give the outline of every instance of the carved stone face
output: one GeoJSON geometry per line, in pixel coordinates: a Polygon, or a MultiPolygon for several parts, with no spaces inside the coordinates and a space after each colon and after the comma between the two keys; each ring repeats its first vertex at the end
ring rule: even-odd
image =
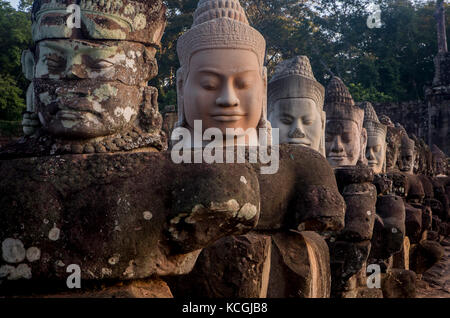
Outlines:
{"type": "Polygon", "coordinates": [[[446,175],[446,167],[447,163],[445,159],[445,158],[438,156],[433,156],[433,163],[436,175],[446,175]]]}
{"type": "Polygon", "coordinates": [[[400,169],[403,172],[413,174],[415,160],[416,158],[416,154],[413,148],[401,148],[400,169]]]}
{"type": "MultiPolygon", "coordinates": [[[[387,171],[389,171],[395,169],[398,159],[400,151],[400,149],[398,143],[390,142],[387,143],[386,152],[386,167],[387,171]]],[[[389,131],[388,134],[388,140],[390,140],[389,137],[389,131]]]]}
{"type": "Polygon", "coordinates": [[[355,166],[359,159],[362,146],[362,133],[356,122],[349,120],[331,120],[327,121],[326,132],[326,150],[327,158],[331,166],[335,167],[344,166],[355,166]]]}
{"type": "Polygon", "coordinates": [[[139,113],[139,109],[142,103],[142,90],[154,69],[154,65],[146,60],[154,57],[154,49],[147,49],[144,45],[130,42],[120,41],[52,40],[46,40],[38,43],[36,50],[35,88],[36,104],[37,111],[42,124],[50,134],[67,138],[92,138],[101,137],[113,134],[131,126],[139,113]]]}
{"type": "Polygon", "coordinates": [[[379,174],[383,172],[383,167],[385,162],[386,154],[386,142],[382,135],[373,134],[375,135],[368,135],[368,138],[366,150],[366,158],[368,161],[368,166],[373,170],[375,174],[379,174]]]}
{"type": "Polygon", "coordinates": [[[279,128],[280,138],[280,143],[300,145],[312,148],[319,152],[319,148],[324,126],[322,122],[322,117],[317,108],[315,101],[309,98],[291,98],[289,99],[283,99],[276,101],[272,108],[273,110],[269,116],[269,119],[273,128],[279,128]]]}
{"type": "Polygon", "coordinates": [[[248,50],[234,49],[209,49],[195,53],[191,59],[186,80],[182,88],[184,111],[188,128],[193,129],[195,120],[202,120],[203,131],[209,128],[219,128],[225,136],[227,128],[241,128],[245,131],[250,128],[256,128],[262,116],[263,101],[265,97],[267,84],[255,53],[248,50]]]}
{"type": "Polygon", "coordinates": [[[388,171],[394,169],[395,167],[395,165],[398,159],[398,148],[397,150],[393,147],[389,145],[387,146],[386,155],[386,168],[388,171]]]}

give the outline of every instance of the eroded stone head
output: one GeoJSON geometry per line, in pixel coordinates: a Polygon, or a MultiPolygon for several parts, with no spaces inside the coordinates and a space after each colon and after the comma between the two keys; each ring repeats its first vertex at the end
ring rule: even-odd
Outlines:
{"type": "Polygon", "coordinates": [[[433,158],[433,162],[434,170],[435,174],[439,176],[447,175],[448,171],[447,170],[447,158],[445,154],[435,145],[434,144],[431,148],[433,158]]]}
{"type": "Polygon", "coordinates": [[[320,152],[325,157],[325,142],[324,138],[325,126],[325,112],[323,112],[323,106],[325,89],[314,77],[308,57],[304,56],[299,56],[294,58],[284,61],[278,65],[274,75],[269,83],[268,94],[268,114],[272,127],[280,129],[280,143],[286,143],[305,146],[320,152]]]}
{"type": "Polygon", "coordinates": [[[24,54],[22,60],[24,72],[32,82],[27,101],[27,111],[24,117],[24,133],[37,138],[30,138],[26,144],[30,147],[21,151],[37,154],[86,153],[123,151],[146,147],[155,147],[162,150],[165,146],[164,135],[160,133],[162,120],[157,108],[157,90],[146,85],[148,81],[157,75],[156,49],[159,45],[165,25],[165,8],[162,1],[125,0],[121,1],[105,0],[83,1],[67,0],[38,0],[33,3],[32,20],[33,48],[24,54]],[[80,12],[68,10],[70,5],[77,5],[80,12]],[[73,18],[80,21],[79,27],[70,23],[73,18]],[[41,129],[36,122],[38,118],[41,129]]]}
{"type": "Polygon", "coordinates": [[[401,131],[394,125],[389,117],[382,115],[379,119],[381,123],[387,126],[387,131],[386,140],[387,144],[386,151],[386,171],[389,172],[397,169],[397,162],[400,154],[401,138],[401,131]]]}
{"type": "Polygon", "coordinates": [[[327,158],[329,162],[333,167],[346,166],[353,166],[357,164],[359,160],[363,159],[367,142],[367,130],[363,127],[364,111],[355,105],[354,101],[347,88],[341,79],[337,77],[333,77],[328,86],[326,92],[324,109],[327,117],[325,142],[327,158]]]}
{"type": "Polygon", "coordinates": [[[411,139],[409,137],[403,127],[399,126],[400,129],[402,129],[402,134],[400,152],[400,156],[399,165],[400,171],[410,174],[414,174],[414,166],[416,159],[417,153],[415,147],[415,142],[411,139]]]}
{"type": "Polygon", "coordinates": [[[386,141],[387,127],[378,120],[378,117],[371,103],[366,102],[361,106],[364,110],[365,115],[364,120],[364,125],[363,125],[367,132],[367,144],[366,151],[365,155],[368,162],[368,166],[373,169],[374,173],[377,174],[384,173],[386,170],[386,141]]]}
{"type": "Polygon", "coordinates": [[[195,133],[201,133],[210,128],[218,128],[225,136],[227,128],[241,129],[245,131],[250,128],[268,128],[266,104],[267,86],[267,73],[264,66],[265,46],[265,41],[262,35],[249,25],[244,11],[238,0],[225,1],[221,0],[200,0],[194,15],[193,27],[180,37],[177,44],[178,55],[181,66],[177,73],[177,82],[179,121],[176,127],[184,127],[194,132],[194,121],[202,120],[202,130],[195,133]]]}

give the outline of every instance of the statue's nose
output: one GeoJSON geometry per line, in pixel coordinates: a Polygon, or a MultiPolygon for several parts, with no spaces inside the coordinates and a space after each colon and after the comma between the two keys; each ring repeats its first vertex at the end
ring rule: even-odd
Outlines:
{"type": "Polygon", "coordinates": [[[333,142],[331,150],[332,152],[339,153],[344,151],[343,144],[342,144],[340,136],[336,136],[333,141],[333,142]]]}
{"type": "Polygon", "coordinates": [[[81,57],[73,57],[67,61],[66,73],[66,77],[70,79],[81,79],[83,76],[83,65],[81,57]]]}
{"type": "Polygon", "coordinates": [[[221,92],[220,96],[217,98],[216,103],[218,106],[225,107],[234,107],[239,106],[240,102],[232,85],[228,84],[226,85],[225,85],[221,92]]]}
{"type": "Polygon", "coordinates": [[[370,160],[375,160],[375,157],[373,149],[369,148],[368,149],[366,155],[367,159],[370,160]]]}
{"type": "Polygon", "coordinates": [[[289,138],[296,139],[302,139],[306,138],[306,135],[301,128],[298,127],[290,131],[289,136],[289,138]]]}

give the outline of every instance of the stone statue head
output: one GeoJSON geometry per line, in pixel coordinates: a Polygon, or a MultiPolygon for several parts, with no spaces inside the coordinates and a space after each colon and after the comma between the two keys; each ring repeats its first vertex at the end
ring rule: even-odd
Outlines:
{"type": "Polygon", "coordinates": [[[434,144],[431,148],[433,160],[434,171],[435,175],[441,176],[446,175],[447,175],[448,171],[447,170],[447,158],[445,154],[435,145],[434,144]]]}
{"type": "Polygon", "coordinates": [[[386,173],[386,141],[387,127],[379,121],[378,117],[371,103],[365,102],[362,106],[365,116],[363,125],[367,132],[367,144],[366,151],[365,155],[368,162],[368,166],[373,170],[375,174],[386,173]]]}
{"type": "Polygon", "coordinates": [[[363,127],[364,111],[355,105],[354,101],[348,89],[339,77],[333,77],[330,82],[326,91],[324,107],[327,119],[326,128],[325,142],[327,158],[329,162],[333,167],[346,166],[354,166],[365,157],[365,150],[367,143],[367,130],[363,127]]]}
{"type": "Polygon", "coordinates": [[[265,128],[269,127],[267,120],[267,72],[264,66],[265,52],[265,40],[261,34],[249,25],[246,15],[238,0],[200,0],[194,15],[193,27],[180,37],[177,44],[177,51],[181,66],[177,73],[177,85],[179,120],[176,126],[186,128],[194,132],[194,121],[202,120],[202,133],[209,128],[218,128],[225,136],[227,128],[241,129],[246,130],[250,128],[265,128]]]}
{"type": "Polygon", "coordinates": [[[432,168],[432,155],[430,149],[423,139],[417,137],[417,136],[413,134],[409,137],[415,142],[416,156],[414,166],[414,174],[432,174],[432,171],[429,171],[430,168],[432,168]]]}
{"type": "Polygon", "coordinates": [[[35,123],[30,121],[33,113],[38,117],[42,126],[41,134],[63,141],[56,148],[64,148],[70,152],[82,153],[101,152],[139,148],[161,137],[158,132],[161,120],[155,104],[157,93],[154,89],[147,86],[148,81],[158,73],[155,55],[161,39],[165,25],[165,8],[161,0],[91,0],[36,0],[33,5],[32,14],[32,32],[34,47],[22,56],[24,72],[32,81],[33,93],[29,96],[35,100],[27,102],[30,106],[24,118],[24,128],[31,132],[29,126],[35,123]],[[77,5],[80,10],[73,13],[67,7],[73,4],[77,5]],[[80,21],[78,26],[68,22],[71,18],[80,21]]]}
{"type": "Polygon", "coordinates": [[[403,127],[399,126],[400,129],[402,129],[402,134],[400,152],[399,165],[400,171],[410,174],[414,174],[414,167],[416,159],[417,153],[415,148],[415,144],[414,140],[410,139],[403,127]]]}
{"type": "Polygon", "coordinates": [[[280,138],[280,143],[299,145],[305,146],[313,149],[319,152],[325,157],[325,113],[323,110],[325,88],[315,79],[308,57],[304,56],[297,56],[297,57],[281,62],[277,67],[274,75],[269,83],[268,92],[268,115],[272,128],[279,128],[280,138]]]}
{"type": "Polygon", "coordinates": [[[401,138],[401,132],[394,124],[388,116],[383,115],[379,117],[381,123],[387,126],[387,133],[386,140],[387,144],[386,155],[386,171],[389,172],[397,169],[397,162],[400,154],[401,138]]]}

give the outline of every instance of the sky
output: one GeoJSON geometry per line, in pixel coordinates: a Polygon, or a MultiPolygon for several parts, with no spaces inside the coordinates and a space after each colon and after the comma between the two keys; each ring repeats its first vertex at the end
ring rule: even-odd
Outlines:
{"type": "Polygon", "coordinates": [[[13,7],[17,9],[19,2],[19,0],[8,0],[11,4],[13,7]]]}

